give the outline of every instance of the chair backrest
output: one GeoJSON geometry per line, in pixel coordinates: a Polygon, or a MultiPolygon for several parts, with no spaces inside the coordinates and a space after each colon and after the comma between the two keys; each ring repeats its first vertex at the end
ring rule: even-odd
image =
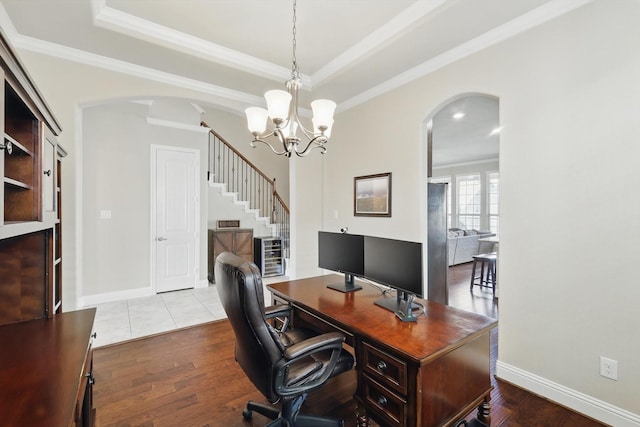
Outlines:
{"type": "Polygon", "coordinates": [[[273,384],[274,366],[276,362],[282,358],[282,345],[276,340],[265,319],[263,286],[260,272],[255,264],[228,252],[224,252],[216,258],[215,269],[215,278],[217,291],[236,338],[235,355],[237,361],[247,376],[261,393],[273,403],[279,399],[274,390],[273,384]]]}

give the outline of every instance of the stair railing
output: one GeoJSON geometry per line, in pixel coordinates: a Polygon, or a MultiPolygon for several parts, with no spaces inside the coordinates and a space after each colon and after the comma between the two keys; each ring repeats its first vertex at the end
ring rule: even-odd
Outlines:
{"type": "MultiPolygon", "coordinates": [[[[268,217],[276,229],[276,237],[281,238],[285,257],[289,257],[289,226],[290,214],[289,209],[275,188],[276,180],[267,176],[215,131],[211,128],[209,136],[208,169],[207,178],[209,182],[226,184],[227,191],[237,193],[239,200],[249,202],[249,209],[258,209],[261,217],[268,217]]],[[[209,127],[206,123],[202,122],[202,126],[209,127]]]]}

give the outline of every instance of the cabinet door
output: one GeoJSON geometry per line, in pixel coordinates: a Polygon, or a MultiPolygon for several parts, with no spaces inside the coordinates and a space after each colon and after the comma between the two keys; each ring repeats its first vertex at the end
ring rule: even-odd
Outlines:
{"type": "Polygon", "coordinates": [[[235,234],[235,244],[234,253],[243,258],[249,261],[253,262],[253,230],[244,230],[242,231],[237,231],[235,234]]]}
{"type": "Polygon", "coordinates": [[[214,233],[213,237],[214,239],[214,262],[216,257],[223,252],[228,251],[234,253],[234,234],[231,232],[223,231],[219,231],[214,233]]]}
{"type": "MultiPolygon", "coordinates": [[[[2,182],[0,186],[0,226],[4,225],[4,186],[5,188],[4,180],[5,174],[4,161],[6,153],[6,149],[3,149],[0,153],[0,177],[2,177],[2,182]]],[[[4,148],[5,146],[6,142],[4,136],[4,132],[5,126],[4,121],[5,111],[5,107],[0,104],[0,129],[3,134],[3,139],[0,143],[4,148]]],[[[0,68],[0,99],[4,100],[5,96],[4,86],[4,79],[5,75],[3,70],[0,68]]]]}
{"type": "Polygon", "coordinates": [[[43,214],[45,221],[55,221],[57,218],[56,175],[56,150],[57,142],[54,135],[43,125],[44,140],[43,143],[43,160],[42,165],[43,173],[42,180],[43,202],[43,214]]]}

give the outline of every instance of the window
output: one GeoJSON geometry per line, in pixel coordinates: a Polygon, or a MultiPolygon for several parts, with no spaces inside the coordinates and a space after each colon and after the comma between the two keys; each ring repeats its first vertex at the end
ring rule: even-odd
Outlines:
{"type": "Polygon", "coordinates": [[[499,233],[499,172],[488,172],[487,177],[488,210],[489,226],[490,231],[497,234],[499,233]]]}
{"type": "Polygon", "coordinates": [[[447,187],[447,192],[446,196],[447,204],[447,229],[452,228],[452,212],[451,177],[449,176],[443,176],[441,177],[435,177],[430,179],[430,183],[444,183],[448,184],[447,187]]]}
{"type": "Polygon", "coordinates": [[[457,185],[457,227],[465,229],[473,229],[480,230],[481,206],[481,178],[479,174],[463,175],[456,177],[457,185]]]}

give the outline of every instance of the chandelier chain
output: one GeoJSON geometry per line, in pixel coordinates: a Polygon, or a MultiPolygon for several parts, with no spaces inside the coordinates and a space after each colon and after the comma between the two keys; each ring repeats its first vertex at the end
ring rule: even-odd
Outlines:
{"type": "Polygon", "coordinates": [[[297,44],[296,35],[297,30],[296,27],[296,22],[297,18],[296,13],[297,0],[293,0],[293,14],[292,23],[293,21],[292,32],[293,37],[292,42],[292,77],[297,78],[299,77],[299,73],[297,64],[296,51],[297,44]]]}
{"type": "Polygon", "coordinates": [[[335,102],[325,99],[314,100],[311,104],[313,115],[312,121],[313,129],[306,128],[301,121],[298,112],[298,93],[302,83],[296,57],[297,41],[297,0],[291,0],[293,8],[292,19],[292,78],[285,82],[287,92],[280,90],[272,90],[265,93],[268,109],[257,107],[250,107],[245,110],[249,129],[254,138],[249,145],[255,149],[257,143],[262,143],[268,146],[274,154],[289,157],[295,153],[298,157],[303,157],[313,150],[318,149],[323,153],[327,152],[325,145],[329,139],[333,122],[333,116],[336,106],[335,102]],[[272,138],[281,144],[282,149],[275,147],[267,139],[272,138]],[[275,127],[267,132],[269,116],[275,127]],[[297,133],[302,133],[302,139],[297,133]]]}

